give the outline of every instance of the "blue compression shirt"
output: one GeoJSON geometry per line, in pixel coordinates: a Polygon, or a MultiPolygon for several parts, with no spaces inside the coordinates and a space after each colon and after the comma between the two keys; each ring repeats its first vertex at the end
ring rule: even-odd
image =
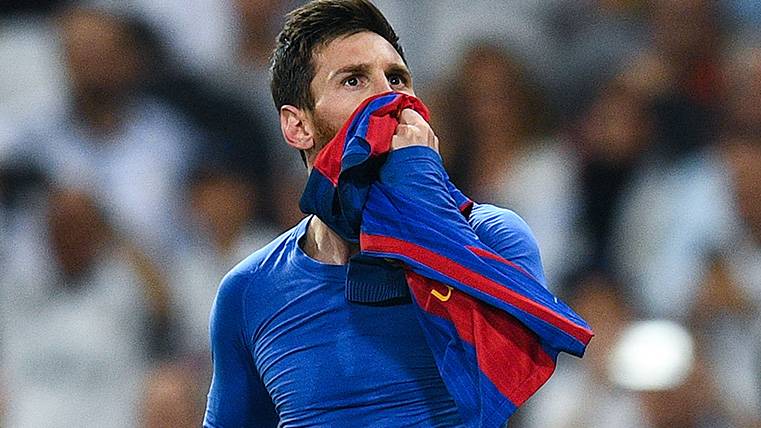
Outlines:
{"type": "MultiPolygon", "coordinates": [[[[419,324],[413,303],[391,306],[371,306],[348,303],[344,290],[348,265],[328,265],[306,256],[297,242],[305,234],[309,220],[308,216],[295,227],[239,264],[223,279],[211,314],[211,343],[214,371],[203,427],[290,427],[347,426],[370,427],[449,427],[462,425],[458,411],[440,376],[419,324]]],[[[481,240],[501,255],[519,265],[544,284],[544,278],[537,245],[526,223],[511,211],[489,205],[476,204],[468,220],[481,240]]]]}

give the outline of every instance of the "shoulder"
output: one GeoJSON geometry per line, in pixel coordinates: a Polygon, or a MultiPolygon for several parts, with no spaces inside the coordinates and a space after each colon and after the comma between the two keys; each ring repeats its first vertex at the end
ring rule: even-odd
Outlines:
{"type": "Polygon", "coordinates": [[[283,261],[287,256],[290,241],[294,238],[295,228],[285,232],[245,258],[234,267],[223,277],[218,290],[217,299],[226,298],[230,296],[243,297],[249,287],[253,284],[259,284],[266,285],[269,276],[277,273],[277,264],[283,261]]]}
{"type": "Polygon", "coordinates": [[[546,286],[544,276],[539,248],[535,236],[527,223],[514,211],[489,204],[475,204],[469,218],[469,223],[481,241],[505,258],[519,265],[546,286]]]}
{"type": "Polygon", "coordinates": [[[254,321],[270,310],[279,279],[287,270],[287,264],[290,257],[289,251],[293,251],[302,223],[285,232],[241,261],[224,276],[218,288],[212,311],[212,321],[216,318],[225,318],[229,316],[236,316],[247,328],[252,326],[248,324],[254,321]]]}
{"type": "Polygon", "coordinates": [[[534,240],[533,233],[527,223],[516,213],[509,209],[500,207],[490,204],[474,204],[473,208],[469,217],[469,222],[474,229],[503,229],[509,232],[516,238],[529,239],[534,240]]]}
{"type": "Polygon", "coordinates": [[[229,271],[222,279],[219,286],[212,311],[212,315],[222,312],[235,313],[243,315],[247,308],[256,307],[249,302],[252,296],[259,298],[266,299],[267,290],[278,270],[277,265],[287,257],[288,240],[294,233],[293,229],[282,234],[244,259],[229,271]],[[256,293],[251,293],[252,288],[256,289],[256,293]]]}

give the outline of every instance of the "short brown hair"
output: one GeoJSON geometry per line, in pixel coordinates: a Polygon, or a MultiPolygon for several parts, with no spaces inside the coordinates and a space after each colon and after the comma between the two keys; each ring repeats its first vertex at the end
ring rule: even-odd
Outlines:
{"type": "Polygon", "coordinates": [[[289,13],[283,28],[277,37],[277,43],[271,59],[271,89],[274,102],[278,110],[284,105],[293,105],[302,109],[313,110],[315,101],[310,86],[316,72],[313,59],[316,50],[337,38],[367,31],[378,34],[390,43],[406,63],[402,48],[393,29],[381,12],[369,0],[315,0],[289,13]]]}

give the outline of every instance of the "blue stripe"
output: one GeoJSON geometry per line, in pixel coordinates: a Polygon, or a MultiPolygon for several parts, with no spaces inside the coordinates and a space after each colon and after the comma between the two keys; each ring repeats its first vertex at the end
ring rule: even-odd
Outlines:
{"type": "MultiPolygon", "coordinates": [[[[355,116],[347,132],[344,144],[344,149],[341,161],[341,174],[355,167],[363,164],[369,158],[372,149],[365,139],[368,131],[371,116],[377,110],[397,100],[400,95],[392,93],[388,95],[380,97],[370,102],[363,111],[355,116]]],[[[352,180],[352,185],[356,184],[352,180]]],[[[355,205],[346,205],[349,206],[357,206],[355,205]]]]}
{"type": "MultiPolygon", "coordinates": [[[[372,148],[366,139],[371,116],[379,109],[400,99],[405,95],[392,93],[375,98],[353,118],[346,135],[337,188],[317,170],[312,171],[300,204],[302,211],[316,214],[344,239],[356,244],[360,232],[399,239],[443,255],[454,262],[487,278],[585,328],[590,327],[565,304],[554,297],[543,285],[514,267],[488,259],[484,259],[467,249],[466,245],[476,246],[490,252],[494,252],[483,244],[457,208],[468,199],[452,186],[437,154],[431,148],[414,146],[392,152],[386,157],[370,158],[372,148]],[[442,192],[442,184],[448,187],[442,192]]],[[[468,426],[501,426],[515,410],[515,405],[499,393],[494,385],[479,369],[473,346],[460,338],[451,322],[428,314],[418,307],[419,319],[442,376],[468,426]]],[[[373,253],[373,255],[396,259],[404,262],[414,271],[433,280],[452,286],[511,315],[536,334],[547,354],[554,358],[561,350],[581,357],[586,345],[562,329],[468,285],[460,283],[447,276],[446,270],[436,271],[402,254],[373,253]]]]}
{"type": "MultiPolygon", "coordinates": [[[[549,355],[555,355],[560,351],[582,357],[586,346],[571,335],[541,319],[527,313],[489,295],[453,279],[441,272],[430,268],[402,254],[388,252],[364,251],[365,254],[399,260],[411,267],[413,271],[423,276],[454,287],[478,299],[510,314],[539,336],[542,340],[543,346],[549,355]]],[[[515,291],[512,286],[511,290],[515,291]]]]}
{"type": "Polygon", "coordinates": [[[457,403],[457,407],[466,426],[471,427],[496,427],[503,426],[505,421],[518,409],[513,403],[499,392],[491,380],[478,369],[477,360],[475,349],[472,345],[460,339],[455,327],[451,322],[440,317],[429,314],[416,305],[418,309],[418,318],[442,376],[449,391],[457,403]]]}
{"type": "Polygon", "coordinates": [[[344,144],[348,143],[348,141],[353,135],[364,139],[368,130],[369,120],[373,113],[377,110],[397,100],[400,94],[393,93],[377,98],[370,102],[360,114],[356,115],[349,128],[347,134],[347,139],[344,144]]]}
{"type": "MultiPolygon", "coordinates": [[[[470,270],[476,272],[549,309],[577,325],[588,328],[587,324],[565,303],[557,299],[538,282],[511,266],[484,259],[464,247],[464,241],[490,252],[494,251],[483,245],[458,212],[450,209],[452,201],[441,199],[440,193],[433,192],[429,195],[417,195],[416,199],[400,197],[380,181],[372,185],[364,208],[375,214],[371,217],[366,215],[361,224],[363,233],[391,237],[423,247],[448,258],[470,270]],[[403,229],[397,226],[402,213],[425,212],[426,216],[405,223],[403,229]]],[[[551,346],[556,346],[559,350],[579,356],[583,355],[585,344],[561,329],[470,286],[460,283],[445,275],[401,254],[383,254],[384,257],[400,259],[409,264],[417,273],[455,287],[469,294],[513,315],[535,332],[551,346]]]]}

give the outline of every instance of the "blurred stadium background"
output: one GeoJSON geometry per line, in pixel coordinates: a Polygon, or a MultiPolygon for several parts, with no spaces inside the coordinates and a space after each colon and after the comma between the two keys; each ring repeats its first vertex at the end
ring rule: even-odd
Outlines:
{"type": "MultiPolygon", "coordinates": [[[[597,334],[583,360],[562,357],[557,374],[510,422],[512,427],[761,427],[761,1],[745,0],[375,0],[398,31],[413,72],[418,95],[430,105],[446,164],[455,183],[474,199],[509,207],[527,219],[538,239],[550,286],[590,321],[597,334]]],[[[299,156],[283,144],[268,88],[267,59],[285,12],[299,3],[291,0],[121,0],[105,1],[0,1],[0,427],[186,427],[200,425],[209,381],[208,314],[219,278],[237,261],[301,218],[296,204],[306,177],[299,156]]]]}

